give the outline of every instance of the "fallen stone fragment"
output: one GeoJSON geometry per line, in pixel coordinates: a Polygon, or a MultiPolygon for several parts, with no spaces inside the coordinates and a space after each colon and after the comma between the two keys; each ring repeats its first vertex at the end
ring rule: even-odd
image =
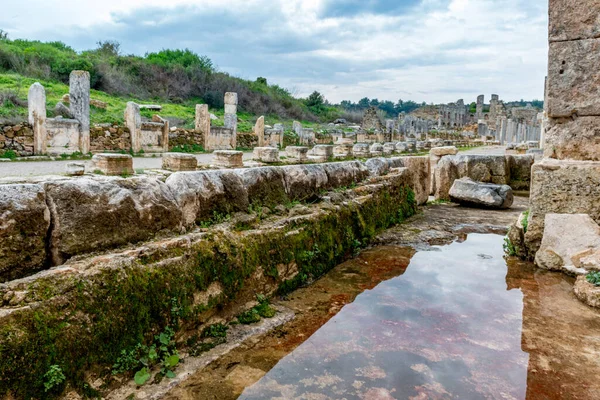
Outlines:
{"type": "Polygon", "coordinates": [[[500,185],[478,182],[474,181],[469,178],[463,178],[455,181],[449,193],[451,200],[462,205],[473,206],[496,209],[506,209],[511,207],[514,199],[512,189],[507,185],[500,185]]]}
{"type": "Polygon", "coordinates": [[[600,308],[600,287],[594,285],[588,282],[586,276],[583,275],[578,277],[574,286],[574,292],[577,298],[584,303],[592,307],[600,308]]]}
{"type": "Polygon", "coordinates": [[[67,163],[66,168],[66,175],[69,176],[79,176],[84,175],[85,171],[85,165],[82,163],[76,163],[72,162],[74,163],[67,163]]]}
{"type": "Polygon", "coordinates": [[[541,268],[552,270],[564,271],[569,273],[584,274],[588,272],[583,265],[593,265],[593,259],[589,256],[594,256],[600,249],[600,227],[588,214],[546,214],[545,219],[544,231],[541,246],[535,257],[536,264],[541,268]]]}

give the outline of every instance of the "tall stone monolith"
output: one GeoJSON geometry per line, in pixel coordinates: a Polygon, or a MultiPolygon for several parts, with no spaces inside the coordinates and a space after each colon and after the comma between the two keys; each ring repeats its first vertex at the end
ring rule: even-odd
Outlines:
{"type": "Polygon", "coordinates": [[[71,112],[80,125],[80,151],[85,154],[90,153],[90,74],[86,71],[76,70],[71,72],[69,82],[70,89],[69,90],[70,108],[71,112]]]}
{"type": "Polygon", "coordinates": [[[254,131],[258,138],[258,147],[264,147],[265,145],[265,141],[264,137],[265,131],[265,125],[264,116],[262,116],[257,119],[255,126],[254,131]]]}
{"type": "Polygon", "coordinates": [[[483,117],[484,102],[485,96],[484,95],[480,95],[477,97],[476,110],[476,120],[483,119],[483,117]]]}
{"type": "Polygon", "coordinates": [[[238,97],[237,93],[231,92],[225,93],[224,102],[225,113],[224,118],[224,124],[225,128],[231,129],[233,134],[233,148],[235,149],[236,145],[237,127],[237,113],[238,97]]]}
{"type": "Polygon", "coordinates": [[[46,154],[47,146],[46,114],[46,101],[45,88],[39,83],[37,82],[30,86],[28,93],[28,119],[33,128],[34,136],[34,154],[39,155],[46,154]]]}
{"type": "Polygon", "coordinates": [[[203,135],[204,149],[207,150],[210,148],[209,141],[211,122],[208,104],[197,104],[195,111],[195,131],[203,135]]]}
{"type": "Polygon", "coordinates": [[[134,153],[138,153],[142,150],[141,135],[141,118],[140,109],[139,105],[134,102],[128,102],[124,113],[125,125],[130,130],[131,140],[132,149],[134,153]]]}

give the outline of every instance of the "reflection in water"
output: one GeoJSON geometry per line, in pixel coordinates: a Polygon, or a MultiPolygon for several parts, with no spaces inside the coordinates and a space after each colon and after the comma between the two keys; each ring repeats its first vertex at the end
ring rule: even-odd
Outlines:
{"type": "MultiPolygon", "coordinates": [[[[361,399],[516,398],[526,398],[529,354],[521,350],[521,337],[523,297],[519,278],[507,284],[507,267],[502,255],[502,236],[473,234],[464,242],[438,248],[434,251],[416,253],[404,275],[385,282],[359,296],[293,352],[283,359],[257,383],[242,394],[241,399],[290,398],[319,399],[361,399]]],[[[531,270],[526,278],[530,281],[533,275],[531,270]]]]}

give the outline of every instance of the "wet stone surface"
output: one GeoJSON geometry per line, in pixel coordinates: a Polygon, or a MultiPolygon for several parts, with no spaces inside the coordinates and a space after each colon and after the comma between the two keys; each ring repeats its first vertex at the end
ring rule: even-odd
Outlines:
{"type": "Polygon", "coordinates": [[[165,399],[459,399],[600,399],[600,339],[600,313],[576,300],[573,291],[573,279],[560,273],[537,270],[529,263],[503,258],[502,245],[506,228],[527,206],[527,198],[516,197],[512,210],[500,211],[473,210],[449,204],[427,206],[421,215],[380,235],[375,247],[365,250],[356,258],[338,266],[312,285],[298,290],[277,301],[296,312],[296,318],[280,328],[242,344],[171,391],[165,399]]]}

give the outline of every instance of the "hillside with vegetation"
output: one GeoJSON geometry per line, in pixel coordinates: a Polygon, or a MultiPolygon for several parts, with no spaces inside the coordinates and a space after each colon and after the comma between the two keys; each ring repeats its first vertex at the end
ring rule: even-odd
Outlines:
{"type": "MultiPolygon", "coordinates": [[[[218,70],[208,57],[199,55],[189,50],[167,49],[141,56],[122,54],[119,43],[112,41],[99,42],[95,49],[79,52],[61,42],[44,42],[18,39],[12,40],[0,29],[0,123],[19,123],[25,120],[27,115],[26,100],[28,87],[38,80],[46,89],[48,114],[53,117],[54,106],[68,91],[69,74],[73,70],[86,70],[91,74],[91,98],[107,103],[106,109],[91,107],[91,123],[122,123],[126,101],[133,101],[143,104],[159,104],[163,106],[161,114],[171,121],[172,126],[193,128],[195,104],[208,104],[215,116],[222,117],[224,92],[237,92],[239,100],[239,129],[243,132],[250,132],[258,115],[265,115],[267,124],[300,119],[307,127],[313,124],[332,122],[339,117],[355,123],[360,122],[365,110],[370,107],[378,107],[381,118],[396,118],[401,112],[410,113],[421,108],[427,104],[400,100],[396,102],[365,98],[357,102],[343,101],[339,104],[330,104],[321,93],[316,91],[306,98],[296,98],[286,89],[268,82],[267,78],[259,77],[254,81],[241,79],[218,70]]],[[[152,111],[143,111],[143,116],[148,118],[152,116],[152,111]]],[[[222,123],[221,119],[213,121],[216,126],[222,123]]]]}

